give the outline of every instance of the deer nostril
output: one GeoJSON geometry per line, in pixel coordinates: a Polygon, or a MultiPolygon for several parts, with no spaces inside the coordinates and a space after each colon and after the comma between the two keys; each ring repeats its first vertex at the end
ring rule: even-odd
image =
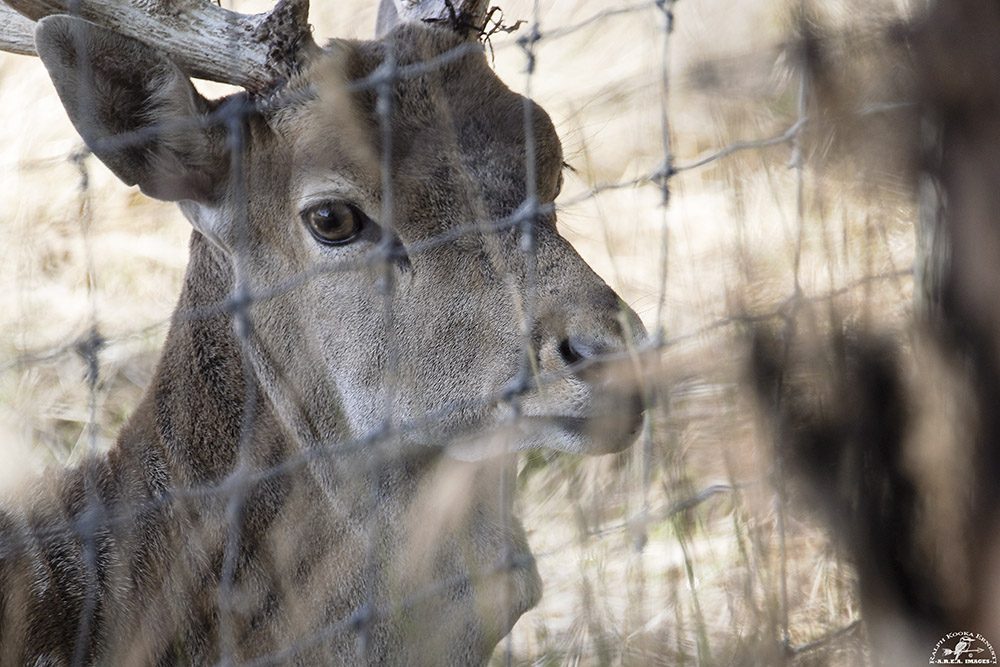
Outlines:
{"type": "Polygon", "coordinates": [[[594,360],[607,352],[607,346],[598,341],[593,341],[574,336],[570,336],[560,341],[558,349],[561,357],[567,365],[572,366],[585,362],[594,360]]]}
{"type": "Polygon", "coordinates": [[[564,338],[559,344],[558,348],[560,355],[565,363],[570,367],[583,361],[585,357],[577,349],[569,338],[564,338]]]}

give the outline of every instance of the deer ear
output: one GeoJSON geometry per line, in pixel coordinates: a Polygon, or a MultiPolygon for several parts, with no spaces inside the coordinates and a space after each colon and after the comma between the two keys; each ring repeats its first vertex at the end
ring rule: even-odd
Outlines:
{"type": "Polygon", "coordinates": [[[138,186],[147,195],[167,201],[190,200],[208,203],[214,199],[225,174],[224,131],[208,124],[208,103],[197,92],[186,75],[164,55],[149,46],[77,18],[66,16],[51,16],[38,22],[35,35],[37,51],[72,122],[89,148],[125,183],[138,186]]]}

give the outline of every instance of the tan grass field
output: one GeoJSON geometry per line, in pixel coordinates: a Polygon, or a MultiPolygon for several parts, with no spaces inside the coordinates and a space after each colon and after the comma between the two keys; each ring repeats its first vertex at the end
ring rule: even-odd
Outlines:
{"type": "MultiPolygon", "coordinates": [[[[892,330],[910,313],[911,281],[903,273],[913,264],[913,212],[906,182],[871,165],[861,167],[830,157],[823,135],[803,133],[804,169],[788,168],[794,149],[789,142],[743,151],[672,177],[667,208],[657,185],[647,182],[589,195],[591,189],[648,175],[664,164],[662,111],[665,99],[674,162],[682,166],[736,141],[780,136],[796,123],[799,78],[784,47],[792,35],[791,9],[784,1],[682,0],[664,62],[664,15],[651,3],[551,0],[540,2],[537,17],[542,33],[529,90],[556,122],[570,166],[560,200],[559,227],[581,253],[639,314],[651,332],[661,328],[666,341],[649,440],[623,455],[592,460],[525,458],[518,503],[547,590],[541,605],[523,617],[495,657],[526,664],[780,664],[858,664],[867,661],[854,633],[800,654],[781,653],[785,627],[790,647],[802,647],[858,619],[852,576],[806,512],[779,502],[770,482],[769,435],[757,426],[754,404],[743,387],[746,328],[728,317],[776,312],[799,284],[806,297],[801,326],[825,328],[833,302],[841,317],[892,330]],[[670,511],[715,485],[738,486],[705,495],[682,511],[670,511]],[[627,9],[561,35],[560,31],[615,8],[627,9]],[[865,275],[891,275],[859,284],[865,275]]],[[[0,483],[9,490],[50,466],[71,462],[91,445],[108,448],[150,378],[185,267],[189,227],[174,206],[155,202],[116,181],[95,158],[73,159],[82,147],[38,61],[0,54],[0,483]],[[105,339],[92,418],[83,362],[73,345],[94,326],[105,339]]],[[[314,2],[312,17],[317,37],[366,37],[374,30],[374,2],[314,2]]],[[[525,59],[513,34],[494,37],[495,68],[514,90],[526,90],[525,59]]],[[[859,3],[832,0],[823,7],[833,21],[852,21],[859,3]]],[[[530,1],[501,2],[508,21],[534,19],[530,1]]],[[[222,3],[243,11],[264,10],[268,0],[222,3]]],[[[887,10],[906,11],[907,3],[883,3],[887,10]]]]}

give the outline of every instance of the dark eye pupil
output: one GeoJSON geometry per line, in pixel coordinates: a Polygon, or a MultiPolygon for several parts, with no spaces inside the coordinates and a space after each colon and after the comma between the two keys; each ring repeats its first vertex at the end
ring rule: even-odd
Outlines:
{"type": "Polygon", "coordinates": [[[360,230],[362,215],[352,205],[336,202],[326,202],[307,209],[303,214],[304,220],[312,233],[319,241],[330,244],[345,243],[353,239],[360,230]]]}

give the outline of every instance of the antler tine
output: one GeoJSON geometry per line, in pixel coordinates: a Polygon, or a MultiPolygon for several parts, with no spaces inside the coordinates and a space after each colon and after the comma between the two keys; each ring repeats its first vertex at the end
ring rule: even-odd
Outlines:
{"type": "Polygon", "coordinates": [[[427,22],[448,22],[457,20],[460,24],[452,25],[457,29],[467,29],[471,27],[478,27],[485,18],[488,0],[426,0],[382,0],[380,4],[376,32],[379,37],[383,36],[400,21],[427,22]]]}
{"type": "MultiPolygon", "coordinates": [[[[2,6],[4,2],[29,19],[36,20],[49,15],[77,13],[87,20],[160,49],[191,76],[238,85],[257,93],[266,92],[295,72],[315,46],[308,23],[309,0],[280,0],[271,12],[249,16],[225,9],[207,0],[147,0],[141,3],[118,0],[90,0],[81,4],[70,0],[1,0],[0,28],[7,30],[6,18],[11,12],[2,6]]],[[[22,53],[34,53],[24,48],[24,20],[10,19],[13,37],[0,32],[0,48],[22,53]]]]}
{"type": "Polygon", "coordinates": [[[35,55],[34,40],[34,25],[32,21],[0,2],[0,51],[4,51],[24,55],[35,55]]]}

